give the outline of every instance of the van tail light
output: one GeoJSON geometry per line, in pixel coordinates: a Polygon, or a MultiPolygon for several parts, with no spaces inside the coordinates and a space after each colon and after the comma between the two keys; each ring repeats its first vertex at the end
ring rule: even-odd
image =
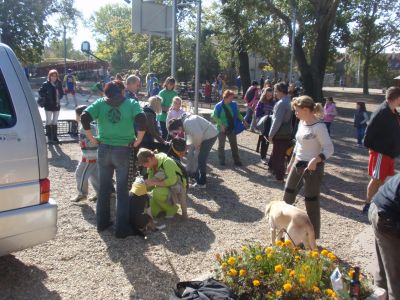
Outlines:
{"type": "Polygon", "coordinates": [[[48,203],[50,196],[50,180],[47,178],[40,180],[40,203],[43,204],[48,203]]]}

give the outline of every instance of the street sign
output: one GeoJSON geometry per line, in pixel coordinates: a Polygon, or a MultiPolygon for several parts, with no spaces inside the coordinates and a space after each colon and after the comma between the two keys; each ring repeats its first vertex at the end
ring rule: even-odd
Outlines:
{"type": "Polygon", "coordinates": [[[153,35],[164,37],[171,37],[172,27],[172,7],[160,4],[154,2],[139,0],[132,0],[132,28],[133,32],[138,33],[153,35]]]}

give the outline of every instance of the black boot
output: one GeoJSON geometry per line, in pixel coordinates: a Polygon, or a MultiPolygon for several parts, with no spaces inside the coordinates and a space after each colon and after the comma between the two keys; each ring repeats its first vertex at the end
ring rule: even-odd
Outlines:
{"type": "Polygon", "coordinates": [[[57,137],[57,125],[52,125],[52,131],[53,135],[52,138],[53,142],[58,144],[59,143],[59,139],[57,137]]]}
{"type": "Polygon", "coordinates": [[[47,136],[47,140],[49,144],[52,143],[52,125],[46,125],[45,128],[45,135],[47,136]]]}

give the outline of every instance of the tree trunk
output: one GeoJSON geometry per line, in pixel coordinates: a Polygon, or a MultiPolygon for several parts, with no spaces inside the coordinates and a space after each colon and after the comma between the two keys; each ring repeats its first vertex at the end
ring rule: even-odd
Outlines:
{"type": "Polygon", "coordinates": [[[249,61],[248,52],[246,51],[240,51],[238,52],[239,62],[239,71],[241,78],[242,87],[243,91],[243,96],[251,84],[250,74],[249,67],[249,61]]]}
{"type": "Polygon", "coordinates": [[[369,83],[368,85],[369,77],[369,68],[370,58],[368,54],[367,54],[365,58],[363,69],[363,94],[365,95],[369,95],[369,83]]]}

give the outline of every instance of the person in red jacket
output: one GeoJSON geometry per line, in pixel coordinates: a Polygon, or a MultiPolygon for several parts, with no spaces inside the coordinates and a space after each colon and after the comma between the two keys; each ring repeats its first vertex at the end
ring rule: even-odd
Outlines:
{"type": "Polygon", "coordinates": [[[387,91],[385,100],[372,115],[366,130],[364,141],[364,146],[369,149],[369,157],[368,174],[371,178],[367,190],[367,200],[363,209],[363,214],[367,214],[372,198],[383,184],[388,176],[393,176],[395,168],[395,159],[400,153],[400,115],[395,108],[400,107],[400,87],[390,87],[387,91]]]}

